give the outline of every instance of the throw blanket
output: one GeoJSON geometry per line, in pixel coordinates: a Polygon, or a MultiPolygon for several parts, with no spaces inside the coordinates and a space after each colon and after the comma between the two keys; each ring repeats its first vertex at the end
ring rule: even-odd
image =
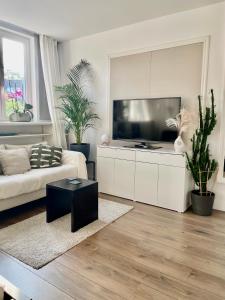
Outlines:
{"type": "Polygon", "coordinates": [[[86,160],[85,156],[82,153],[73,151],[65,150],[63,152],[62,160],[62,164],[64,165],[68,164],[77,167],[78,173],[78,177],[83,179],[87,179],[87,175],[86,160]]]}
{"type": "Polygon", "coordinates": [[[11,176],[0,175],[0,199],[6,199],[29,193],[43,189],[45,189],[47,183],[69,177],[74,177],[76,176],[80,178],[87,179],[86,157],[82,153],[73,151],[64,150],[62,156],[62,165],[57,167],[51,168],[33,169],[23,174],[9,175],[11,176]]]}

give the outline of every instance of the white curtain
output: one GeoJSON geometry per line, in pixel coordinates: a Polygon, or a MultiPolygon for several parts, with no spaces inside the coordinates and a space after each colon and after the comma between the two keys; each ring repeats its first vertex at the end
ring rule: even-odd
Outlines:
{"type": "Polygon", "coordinates": [[[66,149],[66,143],[64,129],[64,124],[62,120],[62,114],[57,107],[59,105],[59,101],[55,91],[55,86],[61,85],[60,74],[59,61],[58,46],[58,42],[50,37],[44,35],[40,35],[40,46],[42,65],[45,85],[49,111],[53,125],[52,127],[53,133],[53,143],[66,149]]]}

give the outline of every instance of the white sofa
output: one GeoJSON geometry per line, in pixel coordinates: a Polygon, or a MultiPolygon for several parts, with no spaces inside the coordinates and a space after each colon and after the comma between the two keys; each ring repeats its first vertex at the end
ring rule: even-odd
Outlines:
{"type": "Polygon", "coordinates": [[[62,157],[62,165],[58,167],[41,169],[33,169],[23,174],[12,175],[10,176],[0,175],[0,212],[10,208],[15,207],[28,202],[39,199],[46,196],[46,184],[55,181],[65,178],[70,177],[77,177],[85,179],[87,178],[86,160],[85,156],[81,153],[72,151],[64,150],[62,157]]]}

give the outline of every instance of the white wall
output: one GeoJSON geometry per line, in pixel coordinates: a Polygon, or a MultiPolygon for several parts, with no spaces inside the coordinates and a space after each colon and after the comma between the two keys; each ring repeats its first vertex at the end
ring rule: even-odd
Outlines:
{"type": "MultiPolygon", "coordinates": [[[[87,138],[94,145],[99,142],[99,138],[103,132],[108,132],[108,114],[109,64],[108,55],[114,53],[129,51],[133,49],[156,47],[163,44],[197,38],[210,35],[210,46],[208,75],[207,88],[214,88],[219,121],[213,137],[212,136],[211,148],[214,155],[219,158],[220,121],[224,94],[225,46],[225,2],[222,3],[159,18],[139,23],[71,41],[64,42],[62,46],[62,59],[65,71],[71,66],[76,63],[82,58],[89,60],[95,69],[97,90],[95,96],[97,104],[97,110],[101,118],[101,122],[97,131],[89,131],[87,138]]],[[[217,183],[215,187],[216,194],[215,208],[225,210],[225,184],[221,184],[217,183]]]]}
{"type": "Polygon", "coordinates": [[[203,43],[195,43],[190,45],[178,46],[170,48],[157,50],[111,58],[110,61],[110,96],[111,100],[116,99],[152,98],[157,97],[175,97],[180,96],[182,99],[182,104],[187,108],[193,109],[197,107],[196,95],[201,94],[202,61],[203,57],[203,43]]]}
{"type": "MultiPolygon", "coordinates": [[[[202,69],[204,42],[191,44],[175,46],[170,48],[156,50],[110,58],[110,92],[109,115],[109,120],[110,134],[112,137],[112,116],[113,100],[118,99],[138,99],[164,97],[181,97],[181,106],[192,111],[198,111],[198,103],[195,96],[201,94],[202,69]]],[[[189,129],[182,137],[190,149],[191,145],[190,140],[192,137],[196,126],[192,125],[189,129]]]]}

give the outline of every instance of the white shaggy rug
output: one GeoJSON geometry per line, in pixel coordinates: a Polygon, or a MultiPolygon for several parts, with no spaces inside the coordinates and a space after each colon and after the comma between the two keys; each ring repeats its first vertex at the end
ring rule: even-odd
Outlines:
{"type": "Polygon", "coordinates": [[[46,223],[46,212],[42,213],[18,223],[9,226],[0,230],[0,250],[1,250],[16,258],[26,264],[36,269],[38,269],[42,267],[59,256],[106,226],[131,210],[134,207],[107,200],[99,199],[99,219],[74,233],[71,233],[71,215],[68,214],[50,223],[46,223]]]}

